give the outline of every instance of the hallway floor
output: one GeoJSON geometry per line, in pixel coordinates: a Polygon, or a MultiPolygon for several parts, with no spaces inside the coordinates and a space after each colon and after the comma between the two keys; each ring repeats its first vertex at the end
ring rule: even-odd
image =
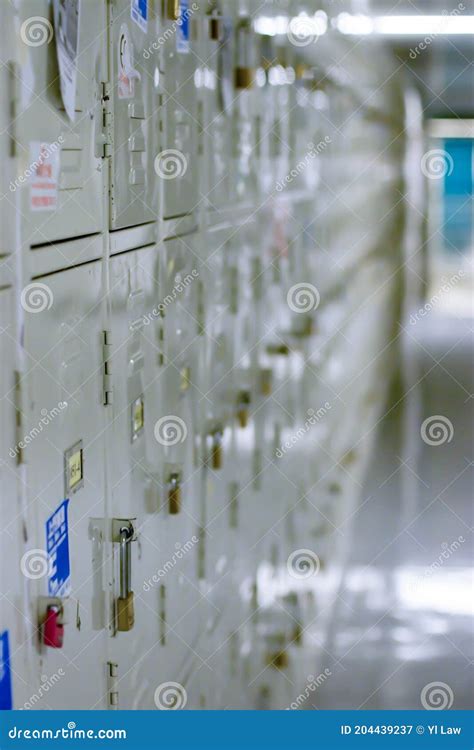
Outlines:
{"type": "Polygon", "coordinates": [[[473,492],[471,447],[473,443],[473,321],[434,314],[405,328],[412,388],[400,404],[408,409],[393,410],[382,419],[372,473],[364,491],[363,505],[355,519],[352,555],[337,604],[331,638],[327,646],[331,676],[314,697],[314,709],[417,709],[429,707],[472,708],[472,668],[474,657],[472,539],[473,517],[472,502],[473,492]],[[446,441],[436,446],[421,440],[420,426],[432,416],[444,418],[446,441]],[[402,453],[401,434],[408,436],[402,453]]]}

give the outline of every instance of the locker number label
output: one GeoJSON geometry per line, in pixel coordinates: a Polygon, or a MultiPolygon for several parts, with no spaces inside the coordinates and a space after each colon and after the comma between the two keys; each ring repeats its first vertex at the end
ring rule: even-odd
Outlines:
{"type": "Polygon", "coordinates": [[[65,459],[64,463],[65,469],[65,488],[67,497],[71,493],[75,492],[82,487],[84,482],[83,461],[83,452],[82,441],[80,441],[71,448],[65,452],[65,459]]]}

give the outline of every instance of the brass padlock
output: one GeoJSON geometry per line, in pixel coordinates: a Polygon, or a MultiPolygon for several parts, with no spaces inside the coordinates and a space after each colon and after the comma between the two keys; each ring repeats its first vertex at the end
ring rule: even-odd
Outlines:
{"type": "Polygon", "coordinates": [[[290,347],[286,344],[269,344],[267,347],[267,351],[268,355],[273,356],[289,356],[290,352],[290,347]]]}
{"type": "Polygon", "coordinates": [[[167,16],[169,20],[176,21],[179,19],[180,13],[180,0],[167,0],[167,16]]]}
{"type": "Polygon", "coordinates": [[[218,431],[215,431],[212,436],[211,463],[213,470],[220,470],[222,467],[222,432],[218,431]]]}
{"type": "Polygon", "coordinates": [[[133,534],[133,528],[130,526],[123,526],[120,530],[120,596],[117,600],[117,630],[123,632],[128,632],[134,627],[134,595],[131,589],[131,550],[130,545],[133,534]]]}
{"type": "Polygon", "coordinates": [[[180,479],[178,474],[171,474],[168,485],[168,495],[169,515],[176,515],[180,513],[181,507],[181,492],[180,479]]]}
{"type": "Polygon", "coordinates": [[[242,391],[238,394],[237,405],[237,418],[240,426],[243,430],[248,426],[249,416],[249,410],[248,408],[251,402],[251,395],[249,391],[242,391]]]}
{"type": "Polygon", "coordinates": [[[223,37],[223,23],[222,18],[216,15],[214,15],[209,18],[209,36],[210,40],[215,41],[221,41],[223,37]]]}
{"type": "Polygon", "coordinates": [[[134,593],[130,591],[125,598],[119,597],[117,601],[117,617],[118,631],[125,632],[132,630],[134,623],[134,593]]]}
{"type": "Polygon", "coordinates": [[[267,659],[267,665],[276,669],[282,670],[287,668],[289,663],[288,655],[285,650],[278,651],[268,654],[267,659]]]}
{"type": "Polygon", "coordinates": [[[308,337],[312,336],[315,332],[315,328],[313,319],[309,316],[305,316],[302,322],[302,326],[299,331],[299,335],[302,337],[308,337]]]}
{"type": "Polygon", "coordinates": [[[272,395],[272,387],[273,371],[269,368],[265,368],[261,370],[261,394],[266,397],[272,395]]]}
{"type": "Polygon", "coordinates": [[[310,69],[308,65],[303,63],[297,63],[295,69],[295,73],[296,79],[300,80],[307,76],[308,72],[310,69]]]}
{"type": "Polygon", "coordinates": [[[236,50],[235,87],[238,89],[247,89],[253,87],[255,80],[256,64],[256,43],[251,18],[242,18],[239,23],[236,30],[236,50]]]}
{"type": "Polygon", "coordinates": [[[239,408],[238,412],[237,413],[237,417],[241,428],[244,429],[248,426],[248,410],[244,408],[239,408]]]}
{"type": "Polygon", "coordinates": [[[303,631],[302,627],[300,624],[296,624],[293,629],[292,636],[292,641],[295,645],[299,645],[302,643],[303,631]]]}
{"type": "Polygon", "coordinates": [[[235,71],[235,89],[250,89],[254,86],[255,78],[255,69],[247,67],[237,67],[235,71]]]}

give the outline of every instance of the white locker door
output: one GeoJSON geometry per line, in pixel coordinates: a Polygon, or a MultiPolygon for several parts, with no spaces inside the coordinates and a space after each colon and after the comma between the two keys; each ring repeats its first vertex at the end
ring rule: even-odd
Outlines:
{"type": "Polygon", "coordinates": [[[17,174],[10,188],[8,199],[13,206],[16,190],[21,191],[22,243],[32,245],[98,232],[102,226],[102,184],[100,144],[102,125],[101,97],[102,93],[101,82],[106,80],[105,53],[106,49],[105,2],[65,3],[70,15],[61,14],[65,25],[55,24],[52,5],[48,0],[20,0],[15,21],[16,48],[15,105],[18,115],[12,120],[17,174]],[[56,47],[63,39],[70,54],[70,79],[66,89],[70,98],[63,99],[60,87],[61,75],[56,47]],[[67,114],[64,99],[71,102],[67,114]]]}
{"type": "Polygon", "coordinates": [[[25,580],[20,573],[25,531],[24,512],[20,499],[20,465],[21,451],[18,444],[20,438],[15,429],[16,419],[15,406],[18,394],[18,381],[14,374],[15,350],[15,329],[13,325],[13,295],[11,289],[5,289],[0,292],[0,317],[2,324],[0,331],[0,415],[2,427],[0,434],[0,513],[2,521],[0,535],[2,555],[0,561],[0,589],[2,593],[0,601],[0,709],[21,708],[31,695],[31,671],[34,655],[29,645],[31,634],[34,630],[34,623],[29,622],[25,596],[26,589],[25,580]]]}
{"type": "Polygon", "coordinates": [[[164,308],[163,365],[160,377],[162,381],[162,399],[155,427],[155,437],[161,456],[164,497],[161,518],[167,544],[165,562],[169,571],[162,581],[165,597],[165,623],[166,659],[162,682],[175,681],[183,685],[187,691],[188,707],[199,706],[199,683],[191,683],[191,677],[196,668],[196,646],[200,635],[201,607],[206,605],[201,596],[198,578],[198,557],[200,528],[200,474],[196,439],[200,431],[200,388],[198,352],[203,343],[198,317],[197,303],[200,268],[197,256],[197,235],[190,235],[183,238],[164,242],[162,290],[164,308]]]}
{"type": "Polygon", "coordinates": [[[198,183],[197,135],[198,131],[197,106],[197,93],[195,77],[196,70],[201,63],[197,54],[195,31],[198,27],[198,17],[199,11],[190,0],[178,0],[178,2],[165,2],[167,10],[162,26],[164,79],[163,120],[163,148],[156,161],[156,169],[164,190],[163,207],[163,219],[173,218],[192,213],[199,206],[198,183]]]}
{"type": "Polygon", "coordinates": [[[111,658],[117,665],[119,707],[125,709],[154,709],[162,699],[159,686],[171,682],[178,683],[186,693],[186,704],[189,708],[198,702],[187,687],[195,637],[199,627],[199,591],[196,581],[197,530],[194,526],[192,480],[192,426],[188,421],[190,450],[179,464],[179,474],[183,484],[182,495],[183,509],[180,514],[170,516],[169,479],[167,475],[177,465],[167,460],[167,440],[173,442],[173,423],[166,419],[173,411],[173,404],[165,386],[163,361],[164,343],[161,333],[164,321],[163,314],[175,300],[166,296],[160,283],[163,248],[151,247],[125,253],[113,258],[111,266],[112,303],[111,308],[112,374],[114,385],[111,431],[111,515],[118,519],[133,519],[136,539],[131,542],[131,575],[130,588],[133,592],[134,623],[130,630],[123,630],[118,614],[125,591],[120,591],[120,544],[113,543],[114,571],[112,585],[116,608],[116,619],[110,640],[111,658]]]}
{"type": "Polygon", "coordinates": [[[106,533],[104,491],[103,338],[101,327],[101,263],[90,264],[36,279],[25,289],[22,297],[25,313],[25,346],[27,370],[28,402],[26,449],[29,512],[36,531],[29,544],[30,565],[25,567],[31,594],[31,617],[41,621],[46,616],[54,618],[55,597],[59,597],[65,609],[56,618],[65,621],[63,648],[55,648],[45,644],[46,627],[40,631],[36,640],[40,661],[37,679],[33,686],[38,689],[44,679],[55,680],[45,699],[53,708],[99,709],[105,707],[107,599],[106,571],[110,549],[106,533]],[[31,307],[33,296],[42,297],[44,304],[31,307]],[[35,556],[43,561],[43,567],[32,568],[35,556]]]}
{"type": "Polygon", "coordinates": [[[235,96],[233,55],[234,27],[232,18],[229,14],[223,15],[222,3],[215,3],[212,11],[202,17],[201,56],[205,64],[199,78],[199,92],[202,103],[203,129],[203,149],[206,201],[210,210],[233,204],[234,188],[232,178],[232,123],[233,101],[235,96]]]}
{"type": "Polygon", "coordinates": [[[235,40],[234,77],[236,90],[233,104],[232,151],[233,162],[232,167],[232,180],[234,185],[238,202],[247,205],[254,205],[257,194],[257,177],[261,138],[258,132],[260,129],[258,116],[262,102],[257,90],[255,81],[257,53],[257,37],[253,30],[251,18],[243,15],[236,17],[234,35],[235,40]]]}
{"type": "Polygon", "coordinates": [[[110,330],[112,346],[111,363],[114,395],[109,429],[111,514],[113,519],[130,520],[135,530],[134,539],[130,542],[128,551],[131,555],[131,578],[128,589],[133,592],[133,623],[129,630],[124,630],[119,613],[126,591],[121,591],[120,546],[116,539],[113,544],[113,580],[114,615],[110,631],[111,658],[117,665],[119,709],[152,709],[156,678],[160,660],[160,648],[159,591],[145,586],[145,582],[159,569],[165,543],[159,522],[159,510],[162,490],[157,451],[159,447],[154,440],[153,425],[157,403],[154,391],[159,391],[157,359],[159,352],[159,339],[153,335],[160,326],[159,303],[159,248],[153,246],[115,256],[111,262],[111,315],[110,330]]]}
{"type": "Polygon", "coordinates": [[[208,667],[201,667],[198,678],[207,685],[207,707],[228,705],[230,663],[233,624],[239,619],[238,586],[235,574],[235,559],[239,529],[239,474],[235,464],[235,437],[236,425],[233,387],[234,343],[232,330],[235,319],[234,291],[235,277],[229,262],[230,241],[235,228],[226,227],[207,232],[202,238],[203,262],[201,282],[205,291],[204,310],[205,336],[203,350],[199,352],[202,362],[202,402],[201,489],[203,536],[202,551],[203,585],[206,596],[205,618],[203,622],[199,655],[210,659],[211,673],[208,667]],[[229,600],[234,602],[236,606],[228,607],[229,600]]]}
{"type": "Polygon", "coordinates": [[[158,2],[150,0],[138,3],[127,0],[121,0],[108,3],[110,36],[109,43],[111,142],[110,226],[113,230],[153,221],[159,213],[158,179],[154,164],[158,153],[160,89],[159,54],[155,48],[159,27],[158,2]]]}

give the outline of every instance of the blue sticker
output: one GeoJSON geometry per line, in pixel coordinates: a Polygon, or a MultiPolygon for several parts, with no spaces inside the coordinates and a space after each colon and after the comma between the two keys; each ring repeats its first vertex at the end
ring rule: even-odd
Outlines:
{"type": "Polygon", "coordinates": [[[189,9],[189,4],[188,0],[180,0],[180,11],[177,23],[177,31],[176,35],[177,39],[177,52],[187,54],[190,50],[190,16],[192,12],[189,9]]]}
{"type": "Polygon", "coordinates": [[[70,570],[69,547],[68,522],[68,506],[69,500],[66,499],[46,522],[46,548],[49,556],[50,570],[48,581],[48,595],[58,597],[68,596],[70,593],[70,570]]]}
{"type": "Polygon", "coordinates": [[[9,639],[9,635],[8,631],[5,631],[0,634],[0,710],[12,710],[13,706],[11,677],[10,656],[9,639]]]}
{"type": "Polygon", "coordinates": [[[148,10],[148,0],[131,0],[131,19],[138,25],[141,30],[145,33],[147,32],[148,10]]]}

